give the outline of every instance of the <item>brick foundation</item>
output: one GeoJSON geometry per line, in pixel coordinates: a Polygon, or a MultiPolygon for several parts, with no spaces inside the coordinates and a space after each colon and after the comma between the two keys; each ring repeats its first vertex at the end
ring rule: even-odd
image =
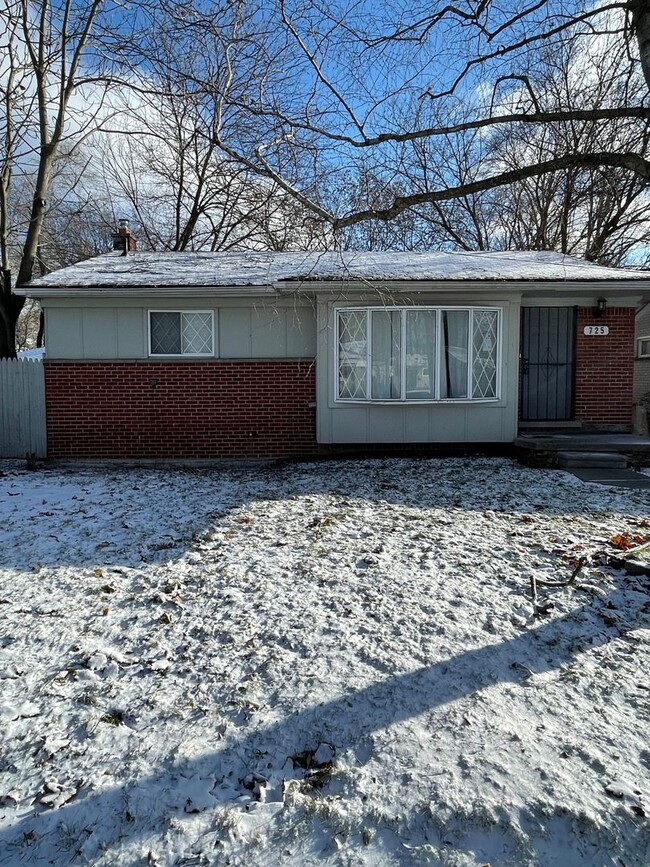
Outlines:
{"type": "Polygon", "coordinates": [[[603,317],[595,318],[592,308],[578,308],[576,349],[575,417],[588,424],[599,426],[622,426],[631,430],[632,423],[633,397],[635,308],[608,308],[603,317]],[[583,330],[585,325],[606,325],[609,329],[609,335],[600,337],[584,335],[583,330]]]}
{"type": "Polygon", "coordinates": [[[315,362],[308,360],[291,360],[148,362],[89,362],[45,361],[48,455],[54,458],[248,458],[285,457],[313,453],[316,449],[315,418],[315,362]]]}

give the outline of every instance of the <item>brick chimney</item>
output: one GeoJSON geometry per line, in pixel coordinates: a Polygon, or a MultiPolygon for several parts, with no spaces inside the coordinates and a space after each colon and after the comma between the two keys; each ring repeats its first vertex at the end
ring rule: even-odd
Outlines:
{"type": "Polygon", "coordinates": [[[117,233],[113,233],[113,250],[121,252],[125,257],[128,253],[136,251],[136,240],[131,234],[129,228],[129,221],[126,219],[120,219],[117,233]]]}

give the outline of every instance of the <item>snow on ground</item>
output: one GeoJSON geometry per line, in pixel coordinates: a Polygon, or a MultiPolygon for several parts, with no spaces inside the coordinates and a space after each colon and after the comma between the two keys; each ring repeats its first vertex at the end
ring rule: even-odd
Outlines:
{"type": "Polygon", "coordinates": [[[601,559],[611,539],[622,534],[646,538],[650,534],[649,493],[586,484],[565,473],[524,468],[504,459],[467,458],[326,463],[212,470],[43,469],[32,473],[7,464],[0,481],[0,865],[201,865],[575,865],[631,867],[650,863],[648,808],[650,753],[647,718],[650,621],[648,580],[611,569],[601,559]],[[529,578],[565,579],[582,556],[588,559],[570,588],[542,589],[554,604],[545,617],[532,617],[529,578]]]}
{"type": "Polygon", "coordinates": [[[31,348],[33,349],[22,350],[17,353],[18,359],[24,359],[35,360],[39,361],[44,359],[45,355],[45,348],[31,348]]]}

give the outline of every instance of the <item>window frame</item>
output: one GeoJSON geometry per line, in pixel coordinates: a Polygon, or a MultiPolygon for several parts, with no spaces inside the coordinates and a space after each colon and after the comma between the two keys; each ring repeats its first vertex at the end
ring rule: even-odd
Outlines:
{"type": "MultiPolygon", "coordinates": [[[[157,358],[215,358],[215,311],[212,309],[199,309],[157,308],[155,309],[148,309],[147,314],[148,340],[148,357],[157,358]],[[188,352],[172,353],[156,353],[152,352],[152,340],[151,315],[157,313],[170,313],[179,314],[180,316],[194,314],[209,314],[211,327],[212,351],[207,353],[192,353],[188,352]]],[[[181,325],[181,334],[182,332],[182,323],[181,325]]]]}
{"type": "Polygon", "coordinates": [[[643,353],[641,348],[643,343],[646,342],[650,344],[650,336],[643,336],[637,338],[637,353],[636,357],[639,359],[646,359],[650,358],[650,351],[643,353]]]}
{"type": "Polygon", "coordinates": [[[502,364],[504,307],[496,305],[415,305],[340,305],[333,308],[335,337],[333,359],[334,404],[339,405],[361,404],[366,405],[404,406],[458,404],[494,404],[502,401],[502,364]],[[372,311],[399,311],[401,316],[400,327],[401,340],[400,349],[400,360],[401,394],[406,395],[406,335],[407,311],[436,311],[436,345],[435,398],[411,399],[406,397],[374,399],[370,396],[372,392],[372,330],[371,315],[372,311]],[[468,395],[473,392],[474,330],[474,311],[497,313],[496,339],[496,377],[494,397],[466,397],[452,398],[440,397],[440,372],[442,368],[443,342],[440,338],[443,311],[465,311],[469,312],[467,377],[468,395]],[[340,312],[365,312],[366,322],[366,397],[340,397],[340,346],[340,312]]]}

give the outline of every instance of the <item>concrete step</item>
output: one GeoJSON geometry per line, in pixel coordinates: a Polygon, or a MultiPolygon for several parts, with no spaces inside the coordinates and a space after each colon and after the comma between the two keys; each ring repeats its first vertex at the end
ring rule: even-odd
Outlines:
{"type": "Polygon", "coordinates": [[[625,456],[630,464],[637,466],[650,466],[650,438],[618,433],[579,434],[563,433],[541,435],[527,434],[518,436],[515,440],[515,450],[520,461],[535,466],[547,466],[558,465],[554,461],[554,455],[559,452],[612,453],[625,456]]]}
{"type": "Polygon", "coordinates": [[[623,488],[650,490],[650,477],[629,468],[621,469],[615,469],[589,467],[570,469],[571,473],[583,481],[598,484],[623,488]]]}
{"type": "Polygon", "coordinates": [[[626,457],[620,454],[612,452],[559,451],[554,454],[554,462],[556,466],[569,469],[586,467],[616,469],[625,469],[628,465],[628,461],[626,457]]]}
{"type": "Polygon", "coordinates": [[[558,433],[550,435],[532,434],[519,435],[515,440],[515,447],[525,450],[550,452],[557,451],[620,452],[627,453],[646,452],[650,453],[650,438],[636,436],[628,434],[583,434],[558,433]]]}

